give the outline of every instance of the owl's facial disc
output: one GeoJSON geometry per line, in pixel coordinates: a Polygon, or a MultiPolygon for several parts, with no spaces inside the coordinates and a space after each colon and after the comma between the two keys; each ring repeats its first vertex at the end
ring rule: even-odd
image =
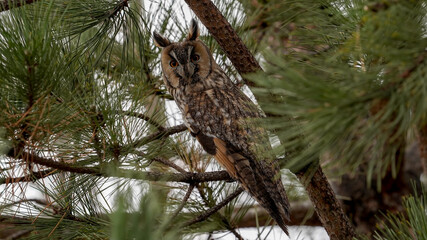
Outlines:
{"type": "Polygon", "coordinates": [[[194,52],[192,55],[193,48],[192,46],[188,46],[184,48],[176,49],[177,50],[171,52],[171,55],[172,59],[170,65],[174,70],[175,74],[183,80],[184,80],[184,84],[186,84],[190,83],[193,76],[195,72],[196,68],[195,60],[200,58],[198,57],[194,57],[194,52]]]}

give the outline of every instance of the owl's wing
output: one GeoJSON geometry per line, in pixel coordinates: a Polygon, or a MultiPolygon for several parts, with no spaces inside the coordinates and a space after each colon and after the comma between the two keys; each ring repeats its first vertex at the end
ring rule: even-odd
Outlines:
{"type": "Polygon", "coordinates": [[[263,117],[253,102],[236,87],[230,85],[227,89],[223,88],[218,88],[212,89],[192,95],[189,104],[184,113],[187,122],[193,134],[201,144],[206,151],[214,156],[226,169],[233,177],[239,181],[242,185],[270,214],[276,221],[281,228],[286,231],[285,221],[289,219],[289,203],[282,183],[280,177],[278,165],[272,157],[265,158],[265,153],[272,149],[268,145],[269,141],[268,137],[263,129],[256,126],[251,119],[263,117]]]}

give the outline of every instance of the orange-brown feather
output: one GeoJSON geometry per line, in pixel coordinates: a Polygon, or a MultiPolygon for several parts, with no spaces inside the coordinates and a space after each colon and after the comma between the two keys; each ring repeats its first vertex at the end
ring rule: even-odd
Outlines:
{"type": "Polygon", "coordinates": [[[218,138],[213,138],[213,140],[217,150],[214,156],[221,165],[226,168],[227,172],[234,178],[237,179],[236,170],[235,166],[234,165],[234,160],[228,155],[227,150],[226,143],[218,138]]]}

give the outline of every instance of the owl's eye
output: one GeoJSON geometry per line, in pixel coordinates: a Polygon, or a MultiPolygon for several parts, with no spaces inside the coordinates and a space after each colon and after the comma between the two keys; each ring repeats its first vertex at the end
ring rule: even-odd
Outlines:
{"type": "Polygon", "coordinates": [[[170,61],[170,66],[173,68],[177,67],[179,64],[177,61],[173,60],[170,61]]]}
{"type": "Polygon", "coordinates": [[[196,54],[195,54],[191,57],[191,61],[194,62],[198,62],[196,61],[200,60],[200,56],[196,54]]]}

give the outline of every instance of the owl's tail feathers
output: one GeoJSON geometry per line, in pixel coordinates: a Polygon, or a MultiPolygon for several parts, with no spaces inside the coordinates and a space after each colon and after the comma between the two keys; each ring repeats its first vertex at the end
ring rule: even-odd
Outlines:
{"type": "MultiPolygon", "coordinates": [[[[279,227],[288,235],[290,235],[289,234],[286,223],[290,221],[290,212],[289,214],[290,209],[288,200],[286,195],[280,199],[273,200],[274,202],[275,208],[268,208],[267,210],[271,216],[276,222],[279,227]]],[[[282,184],[280,181],[281,186],[277,186],[278,188],[282,187],[284,193],[284,189],[282,184]]],[[[280,193],[282,191],[278,189],[280,193]]],[[[272,198],[274,199],[273,195],[272,198]]]]}
{"type": "Polygon", "coordinates": [[[277,225],[281,228],[286,235],[290,235],[289,234],[286,223],[289,219],[279,207],[278,210],[278,212],[273,210],[274,209],[267,209],[267,210],[272,218],[276,221],[277,225]]]}
{"type": "Polygon", "coordinates": [[[290,206],[279,172],[274,168],[260,161],[252,161],[238,153],[234,153],[229,156],[233,157],[235,164],[237,176],[242,185],[270,215],[276,222],[281,229],[288,235],[289,235],[286,223],[290,221],[290,206]]]}
{"type": "Polygon", "coordinates": [[[279,227],[288,235],[289,235],[286,223],[290,221],[290,207],[288,199],[283,185],[280,179],[276,181],[274,181],[270,178],[267,179],[265,176],[258,176],[263,179],[264,186],[266,190],[261,196],[258,194],[253,194],[253,195],[264,209],[266,209],[270,215],[276,222],[279,227]]]}
{"type": "Polygon", "coordinates": [[[288,235],[288,231],[286,226],[286,222],[289,221],[289,202],[283,185],[279,176],[275,176],[280,173],[276,166],[274,168],[265,162],[261,161],[252,160],[252,158],[245,157],[243,153],[220,139],[207,137],[208,136],[196,135],[197,138],[207,152],[213,154],[220,164],[224,166],[229,174],[235,179],[237,179],[249,194],[256,199],[261,206],[266,210],[284,232],[288,235]]]}

